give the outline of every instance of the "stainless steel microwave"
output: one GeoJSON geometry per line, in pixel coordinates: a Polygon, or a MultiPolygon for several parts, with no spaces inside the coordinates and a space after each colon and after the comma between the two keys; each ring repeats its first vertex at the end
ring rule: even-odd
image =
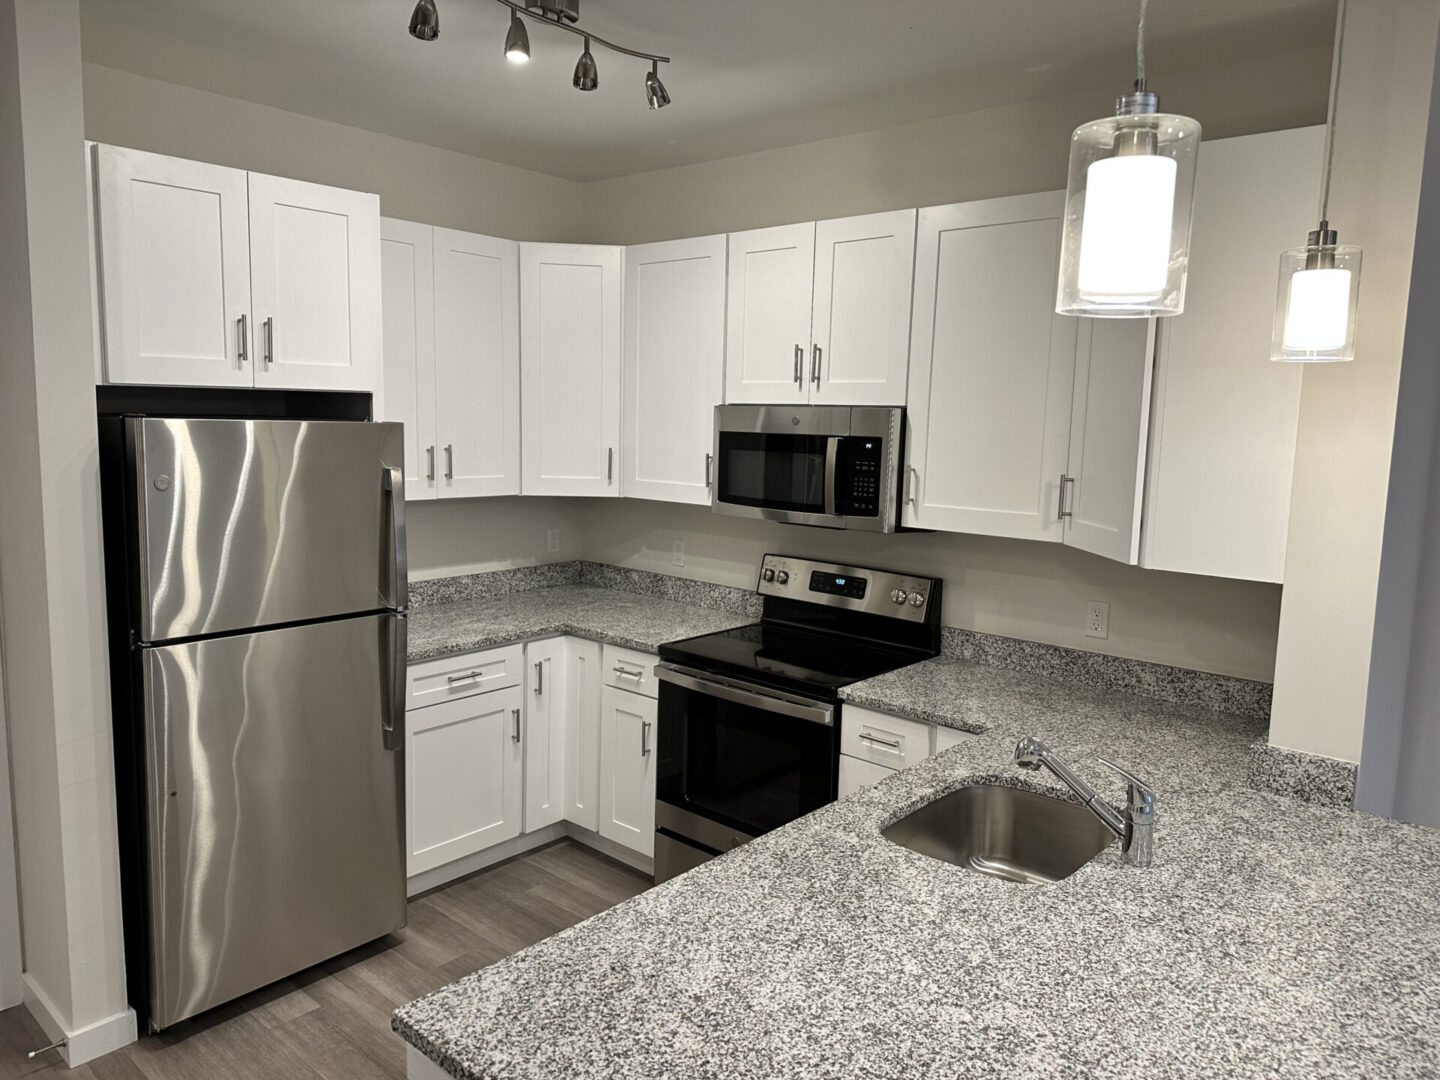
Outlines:
{"type": "Polygon", "coordinates": [[[806,525],[890,533],[899,527],[904,408],[894,407],[838,406],[721,405],[715,411],[713,512],[806,525]]]}

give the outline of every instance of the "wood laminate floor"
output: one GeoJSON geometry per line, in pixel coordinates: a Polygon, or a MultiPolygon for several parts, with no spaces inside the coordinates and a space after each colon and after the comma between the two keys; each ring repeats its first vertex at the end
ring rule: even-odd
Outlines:
{"type": "Polygon", "coordinates": [[[0,1012],[0,1078],[107,1080],[277,1080],[375,1080],[404,1077],[403,1043],[390,1030],[390,1012],[397,1006],[455,980],[637,894],[649,886],[650,879],[567,839],[426,894],[410,903],[408,926],[402,931],[219,1008],[157,1036],[142,1040],[72,1071],[64,1068],[55,1052],[27,1061],[24,1053],[48,1041],[23,1006],[0,1012]]]}

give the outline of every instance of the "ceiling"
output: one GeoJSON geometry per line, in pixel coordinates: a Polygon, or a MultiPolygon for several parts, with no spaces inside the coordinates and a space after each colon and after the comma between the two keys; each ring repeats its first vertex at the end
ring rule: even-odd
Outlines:
{"type": "MultiPolygon", "coordinates": [[[[642,62],[595,46],[600,89],[582,94],[569,86],[580,38],[527,20],[534,60],[519,68],[501,57],[509,10],[493,0],[437,0],[442,35],[433,43],[416,42],[406,31],[413,0],[81,0],[83,52],[89,62],[578,180],[605,178],[740,154],[997,105],[1104,87],[1122,91],[1133,77],[1135,0],[582,0],[580,26],[629,47],[672,57],[659,69],[674,104],[655,113],[645,107],[642,62]]],[[[1151,86],[1163,92],[1165,73],[1236,62],[1328,44],[1332,32],[1335,0],[1154,0],[1148,17],[1151,86]]]]}

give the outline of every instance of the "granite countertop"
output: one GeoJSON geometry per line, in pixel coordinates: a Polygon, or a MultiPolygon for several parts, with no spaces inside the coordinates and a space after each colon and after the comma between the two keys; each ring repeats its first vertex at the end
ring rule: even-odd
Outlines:
{"type": "Polygon", "coordinates": [[[855,692],[853,700],[957,726],[987,727],[979,736],[396,1011],[394,1026],[402,1036],[457,1078],[500,1078],[1061,1077],[1434,1077],[1440,1070],[1440,832],[1253,792],[1245,784],[1245,752],[1264,725],[1146,699],[1101,693],[956,661],[933,661],[855,692]],[[1047,885],[1014,885],[920,856],[884,840],[879,830],[917,806],[969,782],[998,782],[1056,792],[1008,763],[1016,737],[1037,733],[1112,801],[1121,798],[1120,782],[1093,763],[1098,752],[1129,764],[1159,790],[1156,865],[1148,870],[1123,869],[1114,845],[1065,881],[1047,885]],[[961,687],[984,703],[947,698],[961,687]]]}
{"type": "Polygon", "coordinates": [[[440,603],[411,609],[408,621],[408,658],[411,663],[450,654],[462,653],[550,634],[571,634],[654,653],[665,642],[746,625],[757,620],[752,616],[602,587],[563,585],[504,594],[487,598],[440,603]]]}

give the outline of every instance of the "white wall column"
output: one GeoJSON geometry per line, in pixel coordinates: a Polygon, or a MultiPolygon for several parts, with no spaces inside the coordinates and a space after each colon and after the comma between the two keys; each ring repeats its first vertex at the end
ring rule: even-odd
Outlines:
{"type": "Polygon", "coordinates": [[[73,1065],[134,1039],[135,1021],[125,996],[99,517],[98,455],[95,410],[78,0],[0,0],[0,236],[0,399],[0,557],[6,702],[14,788],[26,1002],[50,1036],[68,1038],[67,1057],[73,1065]]]}

